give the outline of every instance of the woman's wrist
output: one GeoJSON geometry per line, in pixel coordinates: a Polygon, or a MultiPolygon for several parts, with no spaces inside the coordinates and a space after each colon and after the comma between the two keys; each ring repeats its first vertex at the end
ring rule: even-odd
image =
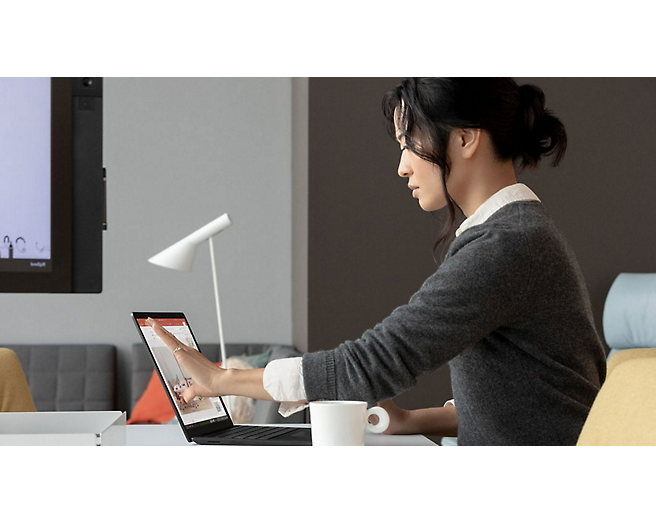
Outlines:
{"type": "Polygon", "coordinates": [[[221,369],[219,374],[216,376],[217,382],[217,388],[221,391],[221,395],[236,395],[265,400],[273,401],[273,398],[268,394],[264,388],[263,381],[264,369],[252,369],[244,370],[229,368],[226,370],[221,369]]]}
{"type": "Polygon", "coordinates": [[[389,402],[380,404],[387,410],[390,417],[390,425],[385,433],[393,435],[405,435],[418,433],[415,426],[416,422],[414,411],[400,408],[390,401],[389,402]]]}
{"type": "Polygon", "coordinates": [[[421,433],[420,426],[420,417],[418,412],[422,410],[403,410],[402,417],[401,431],[400,434],[416,434],[421,433]]]}

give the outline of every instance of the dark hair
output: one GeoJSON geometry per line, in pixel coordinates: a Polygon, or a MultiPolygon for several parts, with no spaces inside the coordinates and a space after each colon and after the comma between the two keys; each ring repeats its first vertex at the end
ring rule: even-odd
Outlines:
{"type": "Polygon", "coordinates": [[[456,204],[448,193],[446,184],[450,171],[450,164],[446,153],[451,130],[462,128],[479,128],[487,131],[490,136],[496,158],[500,161],[512,160],[514,165],[520,170],[536,167],[543,156],[554,155],[552,165],[556,166],[563,158],[567,144],[567,136],[562,122],[545,108],[545,97],[543,91],[535,85],[527,84],[520,86],[511,78],[409,78],[385,95],[382,104],[390,135],[396,138],[395,111],[408,149],[418,156],[440,167],[449,215],[442,232],[433,246],[433,258],[439,244],[449,236],[455,220],[456,204]],[[421,146],[416,142],[420,137],[421,146]]]}

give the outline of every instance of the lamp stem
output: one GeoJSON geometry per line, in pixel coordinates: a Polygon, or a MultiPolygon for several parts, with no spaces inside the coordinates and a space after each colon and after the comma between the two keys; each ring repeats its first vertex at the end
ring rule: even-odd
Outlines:
{"type": "MultiPolygon", "coordinates": [[[[214,289],[215,299],[217,314],[218,325],[220,344],[222,364],[224,369],[228,369],[228,366],[222,327],[218,286],[218,281],[212,237],[209,237],[209,244],[212,269],[214,289]]],[[[227,403],[227,407],[230,412],[232,412],[230,395],[226,397],[227,403]]]]}

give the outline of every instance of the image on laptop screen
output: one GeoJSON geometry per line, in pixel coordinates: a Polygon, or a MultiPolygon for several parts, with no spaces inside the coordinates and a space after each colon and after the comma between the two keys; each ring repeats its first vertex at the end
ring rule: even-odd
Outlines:
{"type": "MultiPolygon", "coordinates": [[[[197,398],[186,404],[182,399],[182,394],[187,387],[191,386],[193,382],[191,378],[178,363],[171,351],[155,333],[153,329],[147,324],[146,319],[139,318],[137,321],[145,339],[154,356],[157,365],[166,383],[170,395],[174,400],[175,405],[182,420],[186,426],[202,422],[211,421],[216,422],[226,418],[227,414],[221,401],[218,397],[209,397],[197,398]]],[[[155,320],[185,345],[198,349],[188,326],[184,318],[159,318],[155,320]]]]}

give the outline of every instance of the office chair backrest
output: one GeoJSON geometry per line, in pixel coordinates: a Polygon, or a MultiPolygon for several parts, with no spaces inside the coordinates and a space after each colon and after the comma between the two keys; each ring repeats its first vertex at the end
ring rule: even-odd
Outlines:
{"type": "Polygon", "coordinates": [[[603,329],[606,342],[611,349],[609,359],[618,352],[627,349],[656,347],[656,274],[652,273],[637,274],[633,273],[622,273],[617,276],[610,289],[605,303],[603,315],[603,329]]]}
{"type": "Polygon", "coordinates": [[[656,274],[638,274],[620,273],[610,288],[605,304],[603,318],[604,336],[611,349],[608,359],[607,377],[593,404],[576,445],[656,445],[656,274]]]}

